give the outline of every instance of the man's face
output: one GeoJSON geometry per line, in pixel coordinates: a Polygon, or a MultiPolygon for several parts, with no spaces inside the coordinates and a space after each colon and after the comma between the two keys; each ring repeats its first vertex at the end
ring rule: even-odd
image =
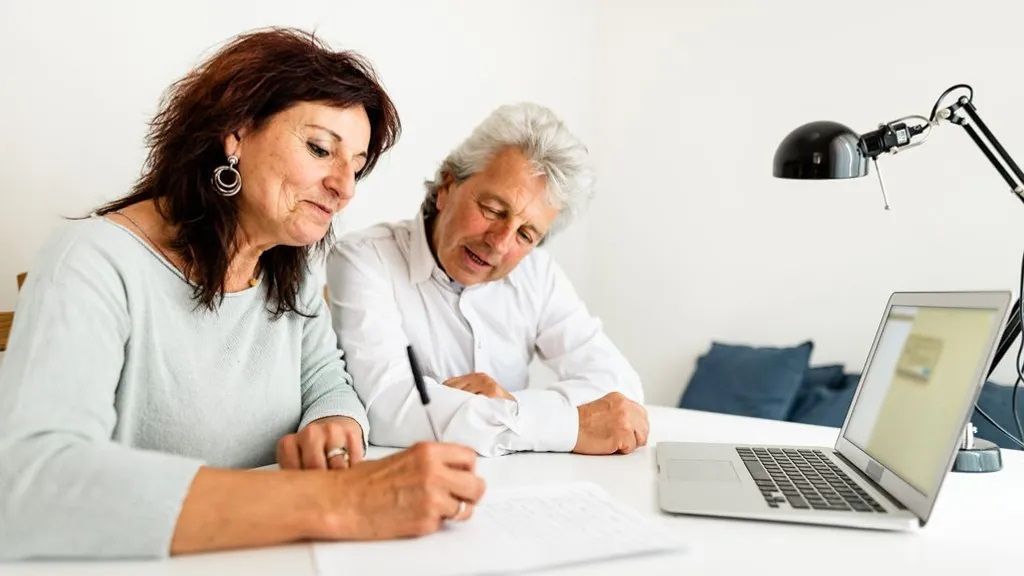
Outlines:
{"type": "Polygon", "coordinates": [[[436,206],[438,210],[431,235],[433,248],[440,265],[451,278],[466,286],[497,280],[506,277],[544,236],[560,212],[548,202],[545,176],[536,174],[523,154],[512,146],[497,154],[482,171],[461,182],[447,181],[439,188],[436,206]]]}

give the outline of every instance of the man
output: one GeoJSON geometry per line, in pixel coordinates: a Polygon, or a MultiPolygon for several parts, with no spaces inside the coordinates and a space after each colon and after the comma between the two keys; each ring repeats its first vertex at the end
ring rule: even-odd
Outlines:
{"type": "Polygon", "coordinates": [[[639,377],[589,314],[561,269],[539,245],[577,214],[592,194],[592,175],[586,149],[549,110],[532,103],[497,108],[441,165],[434,180],[427,182],[427,194],[419,215],[413,220],[373,227],[338,241],[329,254],[327,268],[332,318],[357,391],[370,416],[370,443],[403,447],[434,436],[424,408],[420,406],[406,352],[409,343],[419,356],[431,400],[429,407],[440,440],[468,445],[485,457],[517,451],[571,451],[587,454],[628,453],[647,442],[648,424],[639,377]],[[558,382],[545,389],[528,388],[529,366],[535,354],[557,374],[558,382]]]}

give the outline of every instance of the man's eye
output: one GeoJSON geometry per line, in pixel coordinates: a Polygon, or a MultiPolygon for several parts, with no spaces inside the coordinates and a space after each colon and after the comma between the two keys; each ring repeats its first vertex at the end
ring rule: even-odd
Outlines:
{"type": "Polygon", "coordinates": [[[489,217],[496,218],[501,216],[500,210],[485,205],[481,205],[481,210],[489,217]]]}
{"type": "Polygon", "coordinates": [[[324,158],[329,155],[329,151],[323,148],[311,141],[307,142],[307,147],[311,154],[318,158],[324,158]]]}

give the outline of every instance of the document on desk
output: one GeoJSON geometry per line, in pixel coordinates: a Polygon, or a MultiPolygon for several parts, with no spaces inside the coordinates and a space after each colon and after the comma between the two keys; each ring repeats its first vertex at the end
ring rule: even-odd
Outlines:
{"type": "Polygon", "coordinates": [[[578,564],[625,556],[682,551],[682,543],[650,519],[615,501],[600,487],[589,482],[520,488],[489,490],[468,522],[449,522],[440,532],[415,539],[363,543],[351,542],[314,544],[314,557],[320,576],[350,576],[354,574],[413,574],[425,576],[448,576],[518,572],[578,564]]]}

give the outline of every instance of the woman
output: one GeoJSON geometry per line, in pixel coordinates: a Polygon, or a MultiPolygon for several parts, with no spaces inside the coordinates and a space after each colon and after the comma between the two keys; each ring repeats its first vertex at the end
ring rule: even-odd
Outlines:
{"type": "Polygon", "coordinates": [[[436,530],[445,519],[465,520],[483,491],[469,448],[427,443],[380,461],[361,463],[367,431],[366,413],[354,392],[318,289],[306,281],[309,252],[321,252],[329,240],[331,219],[353,197],[355,181],[369,173],[401,131],[396,111],[368,64],[352,52],[333,52],[310,34],[276,28],[239,36],[171,88],[150,128],[148,163],[130,195],[102,207],[93,217],[70,224],[52,239],[29,274],[0,378],[0,558],[153,556],[310,539],[376,539],[421,534],[436,530]],[[281,472],[231,470],[273,463],[276,456],[281,472]]]}

